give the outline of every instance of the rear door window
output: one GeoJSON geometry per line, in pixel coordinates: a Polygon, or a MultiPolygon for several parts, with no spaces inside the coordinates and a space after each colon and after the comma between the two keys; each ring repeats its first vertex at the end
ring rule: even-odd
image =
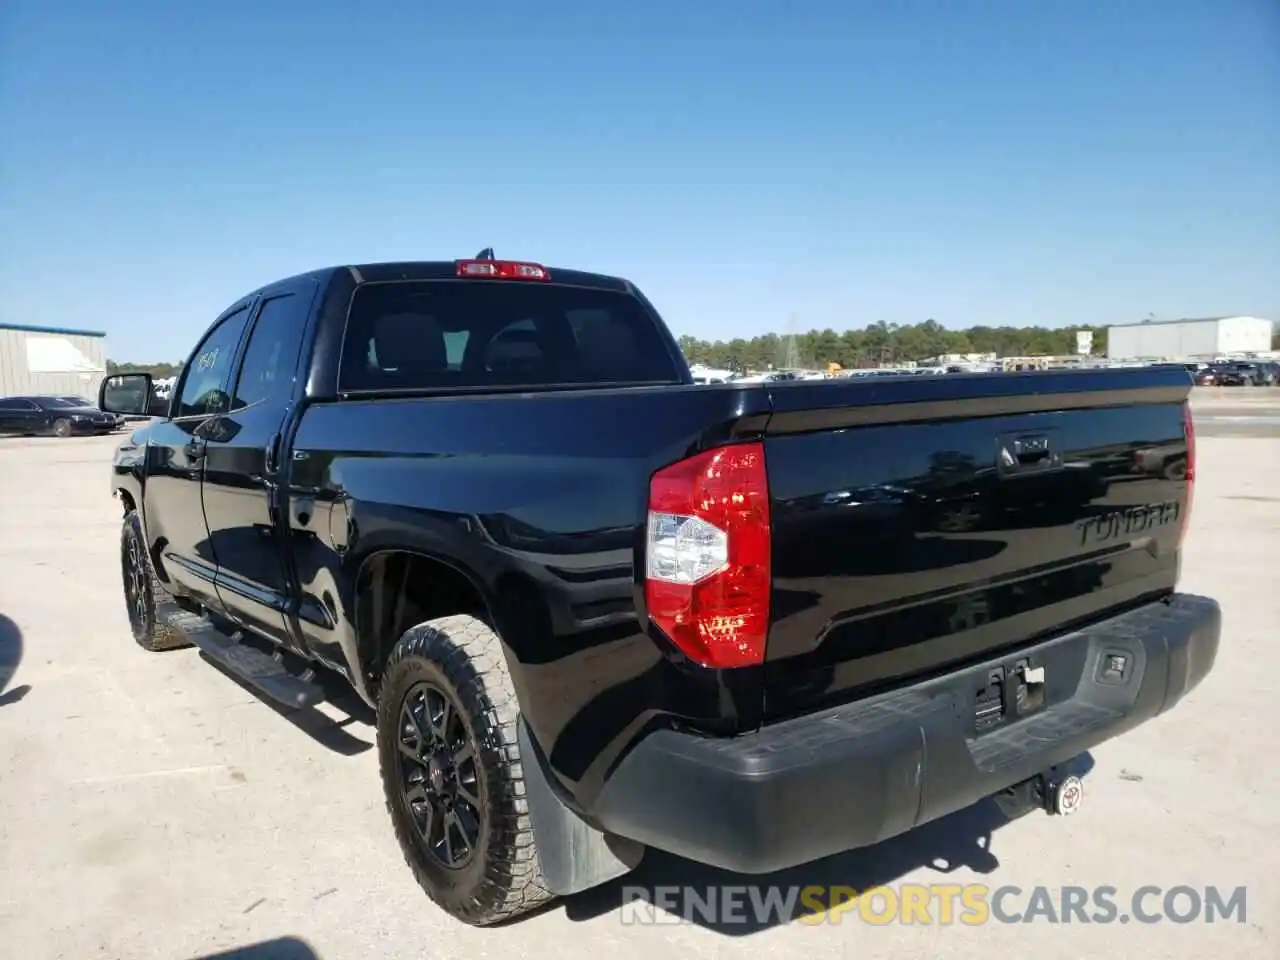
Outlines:
{"type": "Polygon", "coordinates": [[[263,402],[283,406],[291,398],[295,374],[308,315],[308,300],[295,294],[286,294],[265,300],[261,305],[245,350],[231,406],[235,410],[263,402]]]}
{"type": "Polygon", "coordinates": [[[353,295],[343,348],[339,387],[343,392],[437,389],[466,389],[679,383],[681,374],[657,320],[640,300],[628,293],[558,284],[481,280],[431,280],[364,284],[353,295]]]}

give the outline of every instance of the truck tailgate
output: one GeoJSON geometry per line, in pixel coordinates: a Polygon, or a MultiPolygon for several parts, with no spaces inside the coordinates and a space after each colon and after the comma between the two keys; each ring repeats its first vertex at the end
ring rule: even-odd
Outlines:
{"type": "Polygon", "coordinates": [[[779,384],[769,388],[774,411],[764,437],[772,519],[773,586],[764,689],[766,720],[796,715],[981,659],[1172,591],[1177,580],[1181,532],[1189,504],[1185,403],[1191,384],[1186,371],[1149,368],[779,384]]]}

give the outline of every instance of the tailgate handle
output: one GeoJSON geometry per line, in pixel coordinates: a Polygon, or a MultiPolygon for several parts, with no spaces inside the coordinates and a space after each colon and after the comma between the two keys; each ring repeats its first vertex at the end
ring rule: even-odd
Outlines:
{"type": "Polygon", "coordinates": [[[1022,433],[1002,436],[998,440],[998,470],[1005,475],[1053,469],[1059,462],[1052,432],[1022,433]]]}
{"type": "Polygon", "coordinates": [[[1052,452],[1048,435],[1038,435],[1040,436],[1018,438],[1013,441],[1013,452],[1018,463],[1025,464],[1034,463],[1050,456],[1052,452]]]}

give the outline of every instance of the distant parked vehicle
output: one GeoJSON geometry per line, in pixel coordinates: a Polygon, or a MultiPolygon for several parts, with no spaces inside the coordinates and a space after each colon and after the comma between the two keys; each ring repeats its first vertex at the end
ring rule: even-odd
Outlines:
{"type": "MultiPolygon", "coordinates": [[[[99,409],[96,401],[81,396],[73,395],[62,395],[55,398],[77,405],[98,410],[99,409]]],[[[127,418],[118,414],[114,414],[117,428],[122,427],[127,422],[127,418]]]]}
{"type": "Polygon", "coordinates": [[[1222,364],[1212,364],[1198,372],[1193,379],[1196,386],[1249,386],[1249,379],[1243,371],[1235,364],[1222,364]]]}
{"type": "Polygon", "coordinates": [[[1194,381],[1197,386],[1276,386],[1280,381],[1280,364],[1266,361],[1237,361],[1233,362],[1211,364],[1198,372],[1194,381]]]}
{"type": "Polygon", "coordinates": [[[68,399],[58,396],[37,396],[0,397],[0,435],[45,435],[63,438],[75,435],[102,435],[116,430],[117,420],[116,414],[103,412],[94,405],[85,405],[80,398],[68,399]]]}
{"type": "Polygon", "coordinates": [[[755,384],[762,383],[766,383],[787,382],[801,379],[796,373],[789,371],[771,371],[741,378],[741,379],[734,382],[755,384]]]}
{"type": "Polygon", "coordinates": [[[700,365],[693,365],[690,369],[694,384],[711,384],[732,382],[736,376],[732,370],[711,368],[700,365]]]}
{"type": "Polygon", "coordinates": [[[1280,365],[1266,361],[1250,361],[1236,364],[1237,369],[1247,378],[1251,386],[1275,386],[1280,379],[1280,365]]]}
{"type": "Polygon", "coordinates": [[[1000,368],[994,364],[965,362],[966,363],[951,364],[945,367],[945,374],[984,373],[1000,372],[1000,368]]]}

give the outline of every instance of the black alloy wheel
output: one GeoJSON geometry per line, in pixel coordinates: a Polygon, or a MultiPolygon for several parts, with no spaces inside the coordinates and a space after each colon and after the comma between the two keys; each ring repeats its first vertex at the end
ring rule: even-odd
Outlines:
{"type": "Polygon", "coordinates": [[[137,537],[125,535],[121,542],[123,583],[129,620],[135,637],[145,635],[154,625],[154,608],[150,588],[150,576],[142,545],[137,537]]]}
{"type": "Polygon", "coordinates": [[[412,818],[418,840],[425,852],[441,866],[454,871],[467,867],[477,852],[486,815],[474,743],[462,711],[450,695],[428,680],[411,686],[401,701],[399,747],[397,765],[404,806],[412,818]]]}
{"type": "Polygon", "coordinates": [[[190,647],[190,643],[168,614],[172,604],[165,589],[156,576],[146,546],[146,539],[137,510],[130,509],[124,517],[121,535],[121,565],[123,589],[131,631],[136,642],[145,649],[155,652],[190,647]]]}
{"type": "Polygon", "coordinates": [[[526,765],[538,760],[523,757],[517,729],[521,721],[519,707],[501,639],[487,621],[471,614],[456,614],[430,619],[404,632],[391,651],[378,679],[377,738],[381,779],[388,813],[406,863],[427,896],[452,916],[474,926],[488,926],[530,912],[553,898],[542,877],[539,850],[527,804],[526,765]]]}

